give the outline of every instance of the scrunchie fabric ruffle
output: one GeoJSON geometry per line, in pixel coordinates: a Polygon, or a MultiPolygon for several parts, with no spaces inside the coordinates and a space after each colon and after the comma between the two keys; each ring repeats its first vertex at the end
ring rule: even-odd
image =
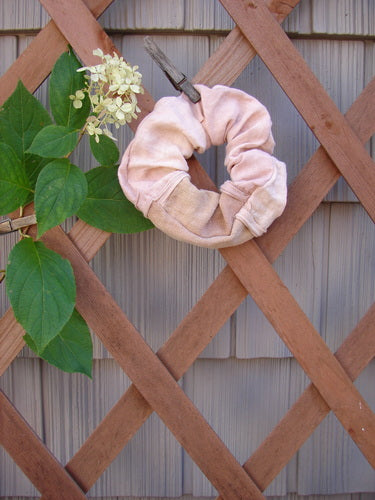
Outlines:
{"type": "Polygon", "coordinates": [[[219,85],[212,88],[201,85],[196,85],[202,99],[195,105],[184,95],[163,98],[157,102],[154,109],[142,122],[124,154],[118,172],[120,184],[127,198],[162,231],[176,239],[205,247],[216,248],[238,245],[254,237],[259,237],[284,210],[287,196],[285,164],[277,160],[272,154],[275,145],[271,131],[271,121],[268,111],[258,100],[239,90],[219,85]],[[202,153],[213,145],[226,143],[225,165],[231,177],[220,188],[220,193],[197,188],[191,183],[186,160],[196,151],[202,153]]]}

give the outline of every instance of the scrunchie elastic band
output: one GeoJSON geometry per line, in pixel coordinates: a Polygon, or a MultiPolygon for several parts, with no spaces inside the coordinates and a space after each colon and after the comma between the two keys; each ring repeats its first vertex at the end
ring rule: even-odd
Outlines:
{"type": "Polygon", "coordinates": [[[127,198],[161,230],[176,239],[205,247],[216,248],[237,245],[264,233],[270,225],[283,211],[286,203],[286,169],[284,164],[272,156],[274,142],[271,131],[271,121],[267,110],[258,100],[239,90],[219,85],[211,89],[202,85],[195,85],[201,94],[201,100],[196,104],[191,103],[186,96],[166,97],[157,102],[153,111],[142,122],[124,154],[118,171],[120,184],[127,198]],[[219,145],[227,142],[225,164],[231,178],[220,187],[220,193],[199,189],[191,183],[186,160],[196,151],[201,154],[212,145],[219,145]]]}

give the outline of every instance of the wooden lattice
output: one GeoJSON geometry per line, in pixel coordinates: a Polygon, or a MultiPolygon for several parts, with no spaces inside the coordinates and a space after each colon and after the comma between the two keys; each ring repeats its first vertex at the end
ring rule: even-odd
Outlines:
{"type": "MultiPolygon", "coordinates": [[[[271,266],[273,262],[319,205],[334,183],[343,175],[372,219],[375,220],[375,168],[363,145],[375,130],[375,78],[363,91],[344,118],[278,24],[289,14],[299,0],[220,0],[237,25],[193,80],[211,86],[218,83],[230,85],[257,53],[287,94],[322,145],[305,166],[289,188],[287,209],[264,236],[237,247],[221,250],[228,264],[159,351],[154,354],[87,264],[111,235],[78,221],[67,235],[60,227],[50,230],[42,237],[45,244],[71,261],[77,282],[77,308],[133,383],[65,467],[56,460],[4,394],[0,393],[0,436],[2,445],[45,498],[81,499],[154,410],[155,410],[224,499],[261,499],[263,491],[278,474],[331,410],[371,464],[375,468],[375,416],[352,382],[375,356],[375,304],[371,307],[336,353],[332,354],[271,266]],[[208,344],[247,295],[251,295],[311,380],[311,384],[261,445],[243,466],[239,464],[181,389],[177,382],[208,344]]],[[[106,54],[116,50],[96,19],[113,0],[40,0],[53,19],[40,33],[0,80],[0,103],[12,93],[18,79],[22,79],[29,90],[34,91],[49,73],[56,59],[69,43],[86,65],[94,64],[92,50],[100,46],[106,54]]],[[[0,320],[0,373],[4,372],[24,345],[22,329],[9,309],[0,320]]],[[[196,159],[192,158],[189,163],[192,179],[200,188],[216,189],[196,159]]],[[[154,101],[146,91],[140,103],[143,117],[152,110],[154,101]]]]}

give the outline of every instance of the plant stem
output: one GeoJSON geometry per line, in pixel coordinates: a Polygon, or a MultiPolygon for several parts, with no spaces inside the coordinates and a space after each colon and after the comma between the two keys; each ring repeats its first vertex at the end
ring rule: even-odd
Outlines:
{"type": "Polygon", "coordinates": [[[19,229],[19,232],[21,239],[29,238],[33,238],[31,236],[26,233],[26,230],[27,232],[30,226],[28,226],[28,227],[24,229],[24,231],[21,229],[19,229]]]}
{"type": "MultiPolygon", "coordinates": [[[[20,236],[20,239],[29,238],[31,238],[31,236],[27,234],[28,229],[29,231],[30,226],[29,226],[22,229],[18,229],[18,232],[20,236]]],[[[21,218],[24,214],[24,206],[21,206],[19,209],[19,215],[21,218]]]]}
{"type": "Polygon", "coordinates": [[[83,137],[85,133],[87,126],[87,122],[86,120],[85,124],[81,130],[80,129],[78,141],[77,145],[79,144],[83,137]]]}
{"type": "Polygon", "coordinates": [[[69,158],[70,156],[76,148],[82,139],[83,136],[85,132],[87,125],[87,121],[81,130],[80,130],[79,134],[78,141],[74,149],[70,152],[65,155],[64,158],[69,158]]]}

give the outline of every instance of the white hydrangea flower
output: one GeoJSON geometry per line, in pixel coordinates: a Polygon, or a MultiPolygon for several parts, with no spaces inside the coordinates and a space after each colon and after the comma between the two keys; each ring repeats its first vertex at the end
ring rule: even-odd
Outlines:
{"type": "Polygon", "coordinates": [[[100,127],[100,121],[96,118],[93,116],[91,116],[87,119],[86,130],[89,135],[93,135],[95,136],[95,140],[98,144],[99,140],[99,135],[102,135],[103,133],[102,129],[100,127]]]}
{"type": "Polygon", "coordinates": [[[99,142],[99,135],[104,134],[112,138],[114,138],[106,125],[113,124],[118,128],[136,118],[140,110],[137,104],[137,99],[136,94],[143,93],[143,88],[141,84],[142,75],[138,71],[138,66],[131,66],[114,52],[113,56],[104,53],[99,47],[93,51],[93,54],[101,58],[103,63],[93,66],[89,66],[78,69],[77,71],[86,71],[90,74],[85,76],[87,80],[86,88],[76,92],[75,96],[69,96],[73,101],[73,106],[78,108],[82,106],[82,101],[85,91],[89,96],[93,115],[88,118],[86,126],[86,132],[90,135],[94,135],[96,142],[99,142]]]}
{"type": "Polygon", "coordinates": [[[73,107],[77,109],[80,109],[82,106],[82,100],[84,99],[85,95],[83,91],[81,90],[77,90],[75,94],[76,95],[70,95],[69,97],[72,101],[73,99],[73,107]]]}

